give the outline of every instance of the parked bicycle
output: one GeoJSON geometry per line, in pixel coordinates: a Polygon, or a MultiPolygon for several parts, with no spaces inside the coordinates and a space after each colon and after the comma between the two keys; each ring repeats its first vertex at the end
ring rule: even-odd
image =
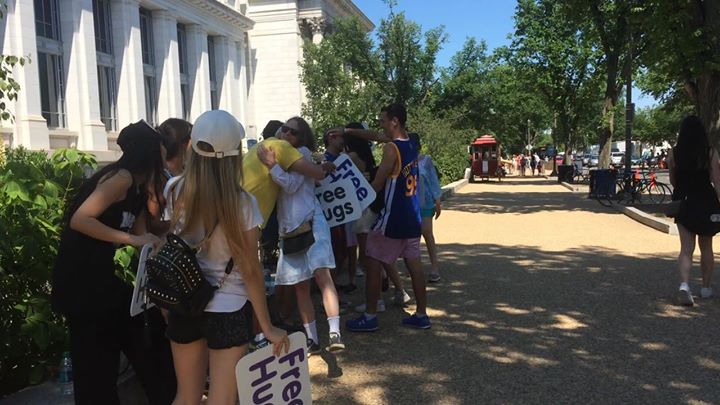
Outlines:
{"type": "Polygon", "coordinates": [[[671,188],[668,185],[657,180],[656,175],[654,171],[646,172],[638,172],[625,179],[623,172],[619,171],[617,179],[615,183],[615,194],[610,193],[596,194],[596,198],[602,205],[609,206],[619,203],[625,205],[642,204],[646,203],[657,204],[662,204],[670,201],[672,196],[671,188]]]}

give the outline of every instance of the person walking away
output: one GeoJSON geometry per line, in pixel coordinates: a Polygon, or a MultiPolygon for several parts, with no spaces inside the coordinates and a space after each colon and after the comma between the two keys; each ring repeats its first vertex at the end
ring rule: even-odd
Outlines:
{"type": "MultiPolygon", "coordinates": [[[[270,168],[272,179],[282,187],[277,206],[280,235],[287,235],[307,227],[312,233],[314,241],[304,252],[285,254],[281,246],[276,279],[276,284],[294,286],[296,293],[298,307],[308,339],[308,351],[311,355],[320,353],[320,348],[313,304],[310,293],[310,279],[315,279],[321,292],[329,326],[329,352],[346,348],[341,339],[338,295],[329,269],[335,267],[331,243],[330,230],[319,202],[315,195],[315,180],[296,173],[287,172],[277,165],[272,150],[260,155],[261,160],[270,168]]],[[[314,134],[305,120],[299,117],[292,117],[281,127],[282,138],[298,149],[307,161],[312,161],[312,153],[316,150],[314,134]]],[[[335,167],[331,163],[325,162],[328,171],[335,167]]]]}
{"type": "Polygon", "coordinates": [[[696,240],[700,248],[701,258],[700,263],[702,278],[701,298],[710,298],[712,294],[712,279],[714,267],[714,257],[712,245],[713,237],[720,229],[720,223],[711,221],[711,216],[720,214],[720,162],[717,152],[710,147],[703,124],[697,116],[688,116],[682,122],[676,144],[668,156],[671,183],[674,187],[672,201],[681,201],[681,208],[675,218],[681,243],[678,261],[680,284],[677,294],[677,300],[680,305],[689,306],[695,305],[689,284],[689,280],[696,240]]]}
{"type": "Polygon", "coordinates": [[[120,352],[124,353],[132,365],[147,397],[151,404],[171,404],[174,395],[175,381],[169,345],[161,330],[152,326],[165,323],[156,307],[137,317],[130,317],[128,309],[132,298],[132,287],[115,276],[114,254],[119,245],[141,246],[160,242],[156,236],[146,231],[146,209],[149,189],[156,195],[162,195],[162,180],[163,163],[160,135],[143,120],[123,128],[116,142],[123,152],[119,160],[104,167],[83,183],[68,204],[63,221],[63,228],[52,276],[51,302],[54,310],[64,315],[68,326],[76,404],[119,404],[117,386],[120,352]],[[144,314],[149,318],[151,345],[146,345],[144,314]]]}
{"type": "Polygon", "coordinates": [[[421,143],[420,136],[416,133],[409,133],[408,136],[419,152],[418,159],[419,181],[418,193],[422,223],[422,235],[427,249],[431,264],[431,271],[428,277],[429,282],[438,282],[441,278],[439,271],[436,243],[433,232],[433,218],[436,219],[440,216],[441,210],[441,190],[437,173],[435,166],[430,156],[426,155],[421,152],[421,143]]]}
{"type": "Polygon", "coordinates": [[[530,164],[531,172],[531,176],[535,176],[535,172],[537,164],[537,158],[536,160],[537,155],[533,154],[531,157],[530,164]]]}
{"type": "MultiPolygon", "coordinates": [[[[377,304],[381,287],[381,263],[393,263],[400,257],[405,258],[411,276],[416,302],[416,312],[402,321],[404,325],[416,328],[428,329],[432,326],[426,312],[426,283],[420,260],[419,241],[421,233],[421,221],[417,190],[418,178],[417,159],[418,151],[410,141],[405,128],[407,114],[404,106],[400,104],[391,104],[381,110],[381,121],[385,137],[389,137],[392,141],[383,146],[383,157],[372,185],[376,192],[383,194],[385,204],[380,213],[368,236],[367,249],[368,266],[366,274],[366,312],[358,318],[346,322],[347,330],[359,332],[370,332],[378,329],[377,304]]],[[[362,130],[348,129],[351,135],[362,130]]]]}
{"type": "Polygon", "coordinates": [[[169,310],[167,334],[171,342],[178,384],[175,404],[198,404],[202,399],[208,366],[210,381],[207,403],[233,405],[237,400],[237,387],[235,377],[235,365],[247,353],[252,331],[252,318],[254,314],[266,338],[273,343],[273,351],[276,356],[289,347],[287,333],[271,324],[266,301],[264,281],[257,253],[259,235],[258,226],[264,221],[255,198],[240,186],[243,177],[241,143],[245,129],[232,115],[222,110],[212,110],[202,114],[196,121],[191,136],[191,149],[184,174],[170,180],[165,196],[172,214],[171,229],[191,246],[201,246],[196,255],[203,274],[210,284],[218,287],[203,313],[197,316],[185,316],[169,310]]]}

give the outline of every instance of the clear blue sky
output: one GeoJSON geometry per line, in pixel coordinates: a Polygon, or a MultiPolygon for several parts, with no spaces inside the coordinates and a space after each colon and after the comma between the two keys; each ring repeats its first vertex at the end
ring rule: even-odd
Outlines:
{"type": "MultiPolygon", "coordinates": [[[[404,11],[408,19],[412,20],[421,25],[423,31],[443,25],[448,36],[448,40],[438,56],[438,65],[447,66],[452,56],[461,49],[464,42],[469,37],[485,40],[490,52],[497,47],[509,44],[508,36],[514,31],[514,24],[513,17],[516,4],[516,0],[443,0],[439,1],[423,0],[397,0],[396,12],[404,11]]],[[[378,26],[381,19],[387,17],[390,8],[381,0],[353,0],[356,5],[378,26]]],[[[633,92],[633,97],[637,107],[645,107],[656,103],[652,97],[642,95],[636,87],[633,92]]]]}

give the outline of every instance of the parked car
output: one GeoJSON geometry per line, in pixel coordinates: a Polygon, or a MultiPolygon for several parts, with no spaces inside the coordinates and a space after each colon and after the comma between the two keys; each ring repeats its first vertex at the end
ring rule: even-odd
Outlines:
{"type": "Polygon", "coordinates": [[[611,163],[615,165],[619,165],[623,163],[624,157],[624,153],[622,152],[612,152],[611,155],[611,163]]]}
{"type": "Polygon", "coordinates": [[[599,156],[595,154],[591,154],[588,162],[588,166],[593,167],[598,166],[599,162],[599,156]]]}

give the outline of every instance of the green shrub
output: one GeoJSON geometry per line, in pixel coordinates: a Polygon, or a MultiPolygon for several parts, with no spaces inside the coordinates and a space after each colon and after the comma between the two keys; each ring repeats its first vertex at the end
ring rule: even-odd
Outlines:
{"type": "Polygon", "coordinates": [[[71,149],[58,150],[49,158],[45,152],[33,152],[20,148],[4,150],[4,157],[0,157],[0,329],[0,396],[12,392],[29,384],[36,384],[44,381],[58,364],[60,353],[67,348],[67,334],[62,319],[50,310],[50,284],[52,269],[58,248],[63,214],[66,202],[83,180],[86,173],[96,167],[95,159],[91,155],[71,149]]]}

